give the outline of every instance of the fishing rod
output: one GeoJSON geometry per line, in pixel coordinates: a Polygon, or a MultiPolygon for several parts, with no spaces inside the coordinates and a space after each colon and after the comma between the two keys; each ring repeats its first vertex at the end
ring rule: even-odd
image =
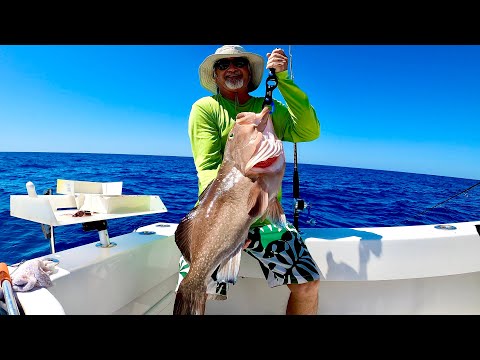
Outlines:
{"type": "MultiPolygon", "coordinates": [[[[300,198],[299,183],[300,185],[299,177],[297,155],[297,143],[294,142],[294,152],[293,185],[294,210],[293,219],[293,224],[295,228],[299,231],[299,213],[305,209],[306,205],[305,201],[300,198]]],[[[269,68],[270,72],[266,80],[266,92],[265,99],[262,106],[270,105],[271,109],[270,113],[273,113],[274,109],[274,104],[272,95],[272,91],[276,88],[278,84],[278,80],[274,68],[269,68]]],[[[289,55],[290,59],[289,64],[289,70],[291,79],[293,80],[293,64],[292,58],[291,47],[289,44],[289,55]]]]}
{"type": "Polygon", "coordinates": [[[412,220],[417,217],[422,215],[431,210],[445,203],[459,195],[460,195],[469,191],[480,184],[480,182],[477,183],[461,191],[438,203],[433,206],[428,208],[421,212],[417,213],[417,214],[402,221],[401,223],[403,223],[409,220],[412,220]]]}
{"type": "MultiPolygon", "coordinates": [[[[293,144],[294,159],[293,168],[293,191],[294,205],[293,224],[295,228],[299,231],[299,213],[305,209],[305,204],[304,200],[300,198],[300,184],[298,168],[297,153],[297,144],[295,141],[293,144]]],[[[291,46],[289,44],[289,68],[290,76],[293,82],[294,77],[293,70],[293,58],[291,50],[291,46]]]]}
{"type": "Polygon", "coordinates": [[[294,157],[293,180],[293,191],[294,205],[293,224],[299,232],[299,213],[305,209],[305,203],[303,199],[300,199],[299,188],[299,182],[300,184],[299,177],[298,169],[297,154],[297,145],[298,144],[294,143],[294,157]]]}

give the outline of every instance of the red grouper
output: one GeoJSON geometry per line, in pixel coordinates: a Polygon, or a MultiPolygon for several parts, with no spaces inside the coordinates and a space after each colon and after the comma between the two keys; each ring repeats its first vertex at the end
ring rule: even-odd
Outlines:
{"type": "Polygon", "coordinates": [[[258,219],[267,219],[278,225],[285,226],[286,222],[284,211],[277,197],[283,178],[286,164],[282,141],[276,136],[268,107],[264,107],[260,113],[244,112],[237,115],[235,124],[229,134],[225,149],[223,161],[216,177],[200,195],[198,203],[180,222],[175,232],[175,241],[181,253],[190,266],[189,272],[181,282],[177,291],[173,315],[204,315],[207,298],[207,280],[218,267],[217,280],[235,284],[238,274],[242,249],[247,239],[250,226],[258,219]]]}

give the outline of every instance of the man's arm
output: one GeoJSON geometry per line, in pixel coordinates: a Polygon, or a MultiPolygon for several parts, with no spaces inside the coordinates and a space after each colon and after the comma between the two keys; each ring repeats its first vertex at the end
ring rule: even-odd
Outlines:
{"type": "Polygon", "coordinates": [[[283,139],[284,140],[292,142],[303,142],[315,140],[320,136],[320,124],[315,111],[309,100],[308,96],[294,83],[288,75],[288,71],[277,72],[278,88],[280,92],[285,100],[288,107],[288,111],[290,116],[290,121],[286,121],[284,130],[283,139]]]}
{"type": "Polygon", "coordinates": [[[267,53],[267,69],[274,69],[278,80],[278,88],[286,103],[287,107],[278,101],[274,100],[276,108],[273,114],[274,126],[278,136],[283,140],[293,142],[303,142],[315,140],[320,134],[320,125],[314,109],[311,105],[307,95],[293,81],[288,75],[288,58],[282,48],[276,48],[271,53],[267,53]]]}
{"type": "Polygon", "coordinates": [[[218,127],[212,116],[208,113],[207,106],[199,101],[193,104],[189,117],[188,130],[192,152],[198,178],[199,196],[215,177],[222,162],[223,155],[221,151],[221,139],[219,135],[218,127]]]}

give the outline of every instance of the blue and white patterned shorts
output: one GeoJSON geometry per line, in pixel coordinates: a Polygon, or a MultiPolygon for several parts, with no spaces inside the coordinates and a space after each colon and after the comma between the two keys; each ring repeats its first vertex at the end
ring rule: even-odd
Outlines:
{"type": "MultiPolygon", "coordinates": [[[[250,229],[248,238],[252,241],[244,251],[254,257],[259,263],[269,287],[274,287],[287,284],[299,284],[320,279],[320,272],[317,265],[311,256],[303,240],[298,232],[293,225],[287,223],[287,227],[278,227],[274,225],[267,225],[250,229]]],[[[210,299],[222,300],[227,299],[228,283],[215,281],[218,268],[213,273],[210,280],[207,285],[207,292],[210,299]]],[[[180,283],[187,274],[189,270],[189,265],[182,256],[179,263],[179,277],[177,285],[177,290],[180,283]]]]}

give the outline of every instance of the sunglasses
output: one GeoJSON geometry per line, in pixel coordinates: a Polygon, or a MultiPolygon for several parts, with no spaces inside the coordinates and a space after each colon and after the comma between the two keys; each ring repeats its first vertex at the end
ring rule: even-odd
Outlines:
{"type": "Polygon", "coordinates": [[[231,64],[238,68],[242,68],[248,65],[249,63],[247,59],[239,57],[240,58],[228,59],[223,59],[217,60],[214,64],[214,68],[217,69],[222,70],[222,71],[227,69],[230,65],[231,64]]]}

